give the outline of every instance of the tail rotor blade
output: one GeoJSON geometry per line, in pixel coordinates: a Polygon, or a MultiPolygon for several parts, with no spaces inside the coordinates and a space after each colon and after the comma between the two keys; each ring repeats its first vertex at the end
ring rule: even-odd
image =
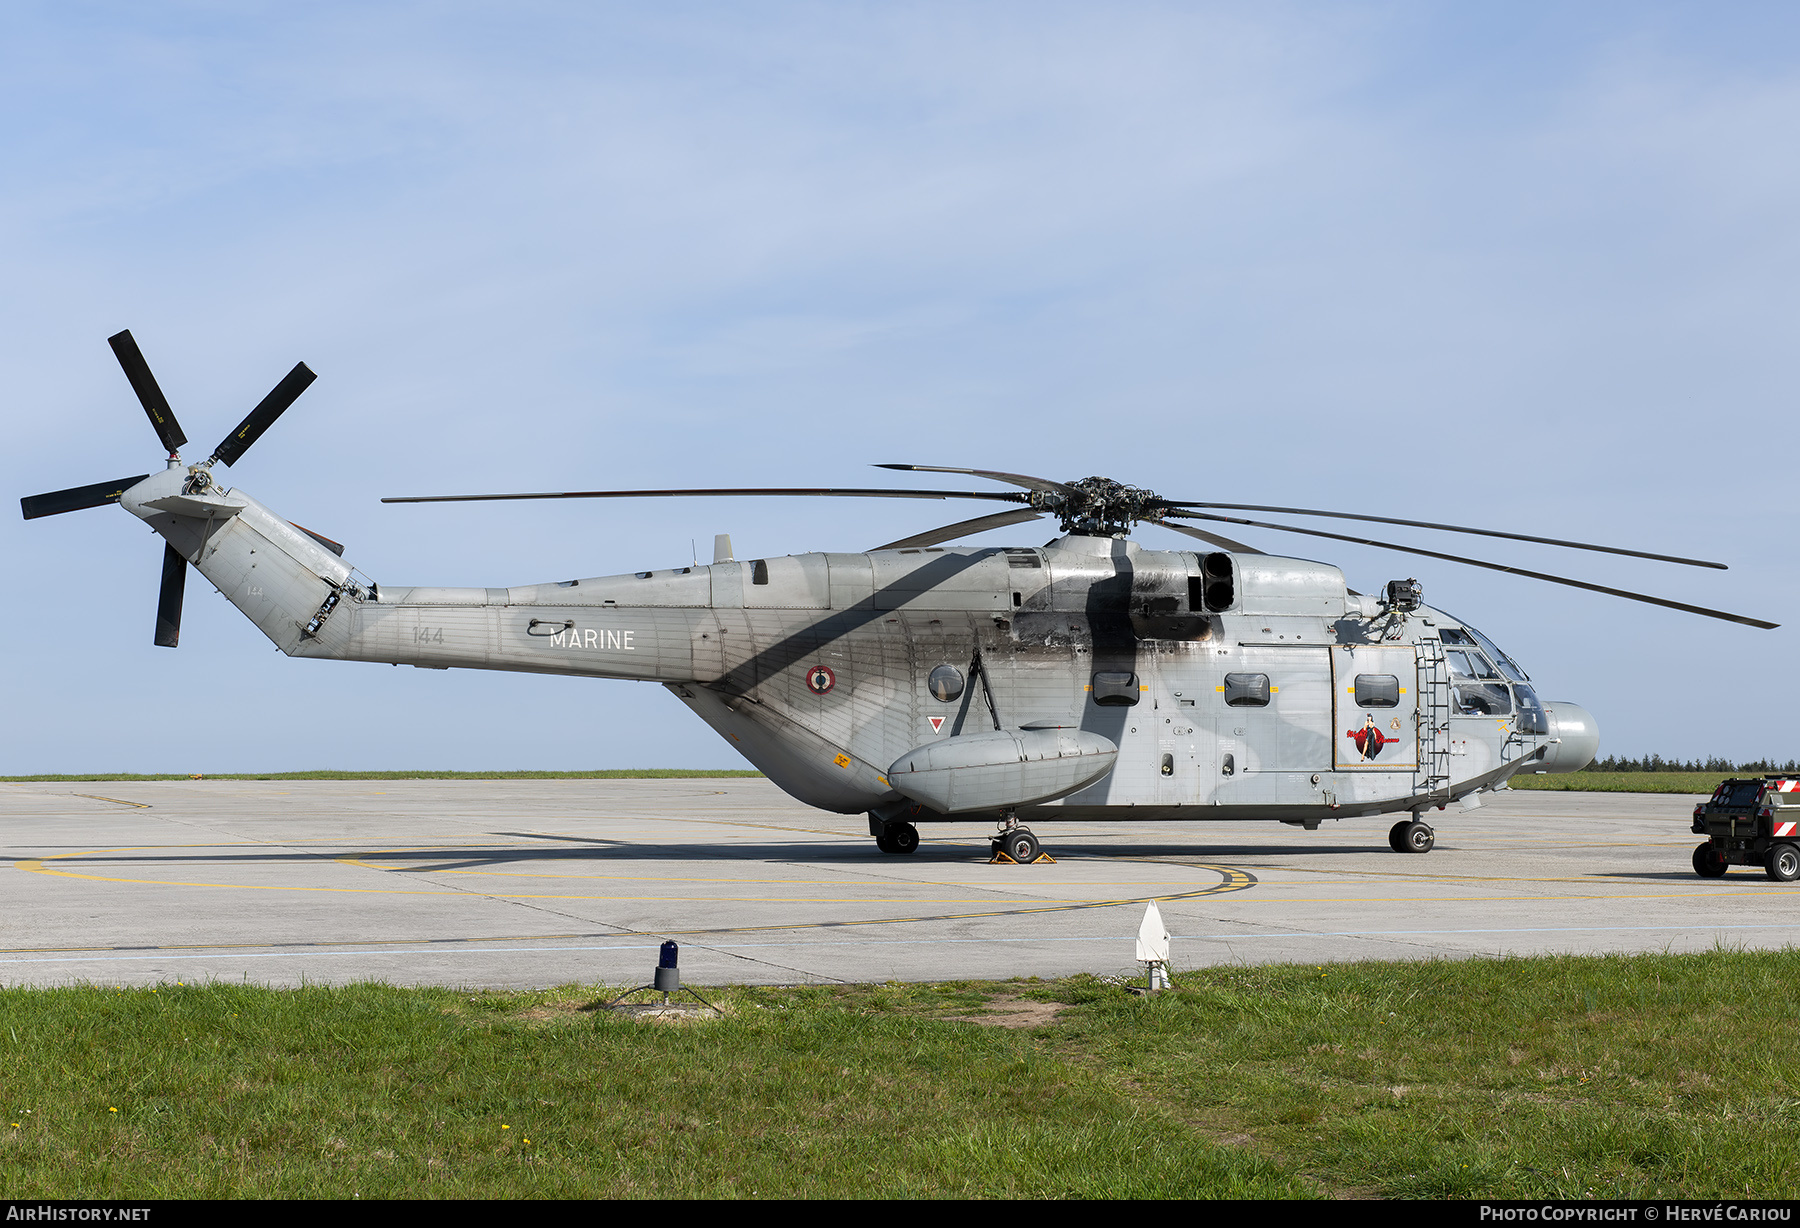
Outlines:
{"type": "Polygon", "coordinates": [[[244,454],[316,378],[316,374],[301,361],[282,380],[215,449],[213,458],[229,467],[244,454]]]}
{"type": "Polygon", "coordinates": [[[173,648],[178,646],[182,608],[186,576],[187,561],[173,546],[166,544],[156,620],[154,645],[173,648]]]}
{"type": "Polygon", "coordinates": [[[107,340],[146,412],[154,429],[166,450],[173,454],[188,441],[130,331],[125,329],[107,340]]]}
{"type": "Polygon", "coordinates": [[[136,476],[22,498],[21,503],[24,519],[28,520],[117,502],[125,490],[144,480],[148,475],[136,476]]]}

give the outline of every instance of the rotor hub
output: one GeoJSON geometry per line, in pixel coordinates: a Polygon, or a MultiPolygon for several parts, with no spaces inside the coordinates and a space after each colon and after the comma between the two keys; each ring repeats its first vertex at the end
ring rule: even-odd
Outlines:
{"type": "Polygon", "coordinates": [[[1093,476],[1066,485],[1066,491],[1033,491],[1029,505],[1058,519],[1064,532],[1100,536],[1126,536],[1137,521],[1158,519],[1167,504],[1152,491],[1123,484],[1108,478],[1093,476]]]}

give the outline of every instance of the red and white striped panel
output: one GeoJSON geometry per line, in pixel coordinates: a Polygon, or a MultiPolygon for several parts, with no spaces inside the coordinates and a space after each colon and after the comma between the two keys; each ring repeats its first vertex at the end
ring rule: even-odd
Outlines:
{"type": "Polygon", "coordinates": [[[1790,820],[1772,822],[1772,833],[1774,837],[1785,837],[1793,835],[1800,826],[1800,821],[1790,820]]]}
{"type": "Polygon", "coordinates": [[[1800,779],[1788,779],[1776,782],[1773,787],[1775,791],[1784,792],[1794,791],[1800,788],[1800,779]]]}

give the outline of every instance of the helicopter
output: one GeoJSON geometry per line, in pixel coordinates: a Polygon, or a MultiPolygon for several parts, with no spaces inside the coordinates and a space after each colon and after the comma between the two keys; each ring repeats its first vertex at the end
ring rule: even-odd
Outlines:
{"type": "Polygon", "coordinates": [[[1029,821],[1273,820],[1315,831],[1324,820],[1399,815],[1388,836],[1396,853],[1428,853],[1436,837],[1425,816],[1454,802],[1470,811],[1519,772],[1574,772],[1599,748],[1596,720],[1576,703],[1540,700],[1527,672],[1476,627],[1426,603],[1416,579],[1392,580],[1377,595],[1353,591],[1333,564],[1274,555],[1221,534],[1235,525],[1377,547],[1519,575],[1768,630],[1778,624],[1714,609],[1437,551],[1225,513],[1282,514],[1415,527],[1721,569],[1720,563],[1513,532],[1315,509],[1177,500],[1098,476],[1068,483],[995,470],[896,463],[882,469],[979,477],[1006,489],[715,488],[389,497],[387,503],[646,497],[832,497],[970,500],[1009,506],[860,551],[738,560],[721,534],[711,563],[507,587],[382,586],[353,569],[339,543],[286,519],[214,473],[237,462],[316,378],[301,362],[198,464],[181,459],[186,438],[129,329],[108,340],[168,456],[164,470],[21,499],[26,520],[116,502],[166,540],[154,644],[177,647],[186,573],[192,565],[288,656],[656,681],[792,797],[825,811],[865,814],[880,853],[914,853],[921,823],[992,821],[994,859],[1028,864],[1048,857],[1029,821]],[[1060,535],[1037,547],[951,546],[961,537],[1050,518],[1060,535]],[[1130,536],[1143,523],[1196,539],[1202,549],[1148,549],[1130,536]]]}

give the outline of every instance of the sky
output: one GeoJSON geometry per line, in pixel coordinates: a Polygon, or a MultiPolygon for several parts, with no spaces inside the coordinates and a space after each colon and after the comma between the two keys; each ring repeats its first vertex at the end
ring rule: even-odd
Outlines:
{"type": "MultiPolygon", "coordinates": [[[[903,485],[871,464],[891,461],[1113,478],[1175,498],[1309,506],[1594,541],[1728,562],[1725,572],[1403,529],[1372,535],[1791,623],[1800,622],[1793,408],[1800,296],[1800,10],[1788,4],[1150,3],[39,3],[0,7],[0,398],[5,486],[15,497],[157,468],[161,452],[104,339],[130,327],[201,456],[299,359],[320,379],[227,476],[267,505],[348,545],[346,559],[383,584],[509,585],[683,565],[729,531],[741,557],[864,548],[986,509],[896,501],[745,500],[383,506],[385,495],[670,486],[903,485]]],[[[195,576],[178,650],[152,646],[160,544],[117,507],[0,526],[12,580],[0,612],[0,772],[741,767],[736,752],[651,684],[288,660],[195,576]]],[[[1230,532],[1268,550],[1337,563],[1360,590],[1416,575],[1428,601],[1484,629],[1526,667],[1543,695],[1589,707],[1608,755],[1800,757],[1796,628],[1763,631],[1431,560],[1247,529],[1230,532]]],[[[1035,546],[1052,532],[1032,524],[970,540],[1035,546]]],[[[1180,548],[1185,540],[1146,525],[1143,544],[1180,548]]]]}

